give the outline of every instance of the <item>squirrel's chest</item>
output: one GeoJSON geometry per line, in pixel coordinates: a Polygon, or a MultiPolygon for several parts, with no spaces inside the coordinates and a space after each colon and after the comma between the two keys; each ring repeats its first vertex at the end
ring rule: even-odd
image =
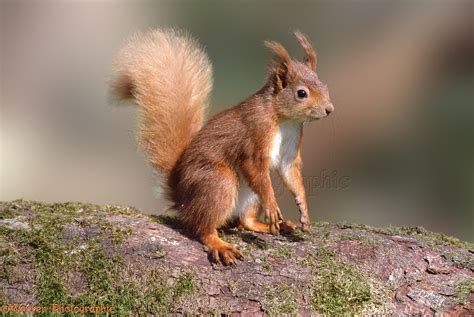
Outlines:
{"type": "Polygon", "coordinates": [[[271,159],[271,167],[279,170],[284,171],[289,167],[295,158],[298,150],[301,138],[301,132],[302,126],[298,123],[290,121],[281,121],[279,124],[271,142],[270,151],[269,155],[271,159]]]}

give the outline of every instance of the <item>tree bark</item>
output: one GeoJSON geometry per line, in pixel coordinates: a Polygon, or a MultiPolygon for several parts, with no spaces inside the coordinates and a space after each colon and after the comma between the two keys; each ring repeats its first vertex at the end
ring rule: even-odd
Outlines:
{"type": "Polygon", "coordinates": [[[307,234],[297,231],[291,234],[275,236],[233,229],[224,229],[220,232],[223,239],[237,245],[244,253],[244,259],[232,267],[211,264],[201,243],[189,236],[172,217],[142,215],[136,209],[113,206],[100,206],[77,203],[46,204],[19,200],[0,203],[0,312],[34,308],[43,312],[76,310],[141,315],[219,314],[242,315],[328,315],[355,314],[438,315],[442,313],[453,315],[474,315],[474,248],[472,244],[419,228],[375,228],[363,225],[316,223],[307,234]]]}

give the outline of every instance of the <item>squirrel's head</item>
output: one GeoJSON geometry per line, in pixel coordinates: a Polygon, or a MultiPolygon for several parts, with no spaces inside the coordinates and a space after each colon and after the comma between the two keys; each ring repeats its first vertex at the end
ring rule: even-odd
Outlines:
{"type": "Polygon", "coordinates": [[[305,35],[295,30],[294,34],[305,52],[305,59],[301,62],[291,58],[287,50],[279,43],[272,41],[265,41],[265,45],[276,55],[270,67],[270,73],[268,81],[269,86],[273,95],[275,109],[278,115],[285,118],[301,121],[307,121],[320,119],[329,115],[334,109],[329,97],[328,87],[320,81],[316,73],[317,57],[315,50],[305,35]]]}

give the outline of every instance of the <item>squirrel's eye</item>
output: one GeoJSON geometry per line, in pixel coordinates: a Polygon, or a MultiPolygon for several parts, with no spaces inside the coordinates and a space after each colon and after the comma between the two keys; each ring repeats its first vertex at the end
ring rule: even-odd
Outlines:
{"type": "Polygon", "coordinates": [[[299,99],[303,99],[307,97],[308,96],[306,90],[302,89],[298,89],[300,90],[297,90],[297,96],[299,99]]]}

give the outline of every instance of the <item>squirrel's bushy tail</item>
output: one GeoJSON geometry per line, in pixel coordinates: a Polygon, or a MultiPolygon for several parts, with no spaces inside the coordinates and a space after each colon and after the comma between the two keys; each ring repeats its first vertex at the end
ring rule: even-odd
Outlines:
{"type": "Polygon", "coordinates": [[[171,170],[183,151],[202,126],[205,112],[208,102],[208,97],[212,87],[212,68],[207,55],[196,41],[181,31],[167,29],[135,34],[119,52],[115,60],[113,73],[110,82],[111,93],[119,99],[133,99],[140,109],[140,121],[137,136],[140,143],[154,168],[164,177],[168,177],[171,170]]]}

